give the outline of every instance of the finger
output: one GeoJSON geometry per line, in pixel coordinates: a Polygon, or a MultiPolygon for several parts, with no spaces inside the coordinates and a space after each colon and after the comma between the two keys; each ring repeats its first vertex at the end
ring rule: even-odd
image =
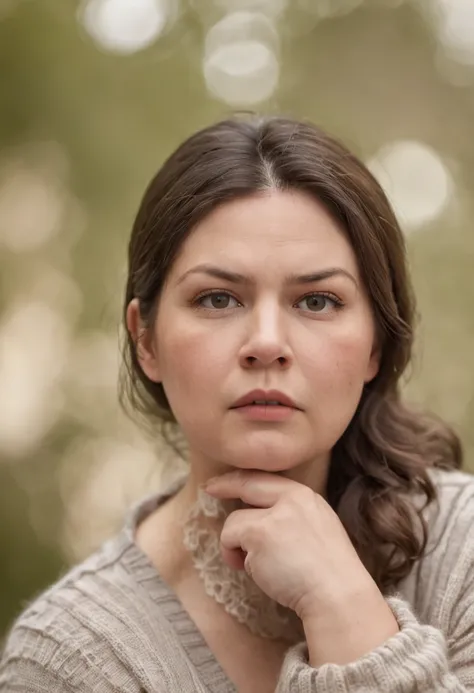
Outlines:
{"type": "Polygon", "coordinates": [[[271,508],[284,495],[300,486],[298,482],[267,472],[260,472],[240,470],[234,472],[230,472],[210,480],[205,487],[205,491],[210,495],[223,499],[240,499],[245,503],[257,508],[271,508]]]}
{"type": "Polygon", "coordinates": [[[241,549],[235,549],[231,550],[224,548],[226,547],[221,546],[221,553],[223,561],[233,570],[245,570],[246,560],[247,554],[241,549]]]}
{"type": "Polygon", "coordinates": [[[232,568],[237,570],[241,570],[245,569],[245,561],[251,545],[251,536],[255,536],[254,529],[262,518],[262,510],[247,509],[232,512],[225,521],[221,534],[220,540],[221,546],[221,552],[224,562],[232,568]]]}
{"type": "Polygon", "coordinates": [[[259,509],[239,509],[231,513],[225,521],[221,532],[220,541],[222,546],[228,550],[241,549],[246,552],[251,548],[249,545],[254,534],[254,530],[262,520],[265,513],[259,509]]]}

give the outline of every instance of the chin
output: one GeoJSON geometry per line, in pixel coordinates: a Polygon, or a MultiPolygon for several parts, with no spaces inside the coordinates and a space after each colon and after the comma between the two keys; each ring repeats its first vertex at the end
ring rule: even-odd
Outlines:
{"type": "Polygon", "coordinates": [[[306,463],[308,459],[307,456],[290,451],[286,454],[280,449],[277,454],[255,450],[255,451],[248,450],[244,453],[240,455],[234,451],[228,458],[230,465],[238,469],[266,471],[275,473],[289,471],[306,463]]]}

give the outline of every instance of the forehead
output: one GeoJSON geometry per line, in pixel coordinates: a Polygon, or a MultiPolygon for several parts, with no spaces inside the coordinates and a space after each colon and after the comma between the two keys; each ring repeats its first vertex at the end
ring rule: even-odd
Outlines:
{"type": "Polygon", "coordinates": [[[274,272],[280,269],[284,271],[297,271],[308,267],[311,271],[328,265],[341,267],[357,274],[357,261],[351,246],[340,226],[321,203],[307,194],[297,191],[268,191],[227,202],[216,208],[195,227],[184,243],[171,274],[184,272],[193,265],[202,262],[225,262],[241,269],[274,272]]]}

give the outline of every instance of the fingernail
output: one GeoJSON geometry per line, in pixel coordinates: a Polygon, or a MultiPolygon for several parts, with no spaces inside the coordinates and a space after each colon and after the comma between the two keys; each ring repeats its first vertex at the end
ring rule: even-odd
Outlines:
{"type": "Polygon", "coordinates": [[[216,476],[209,479],[204,482],[204,487],[207,488],[213,485],[218,481],[219,477],[216,476]]]}

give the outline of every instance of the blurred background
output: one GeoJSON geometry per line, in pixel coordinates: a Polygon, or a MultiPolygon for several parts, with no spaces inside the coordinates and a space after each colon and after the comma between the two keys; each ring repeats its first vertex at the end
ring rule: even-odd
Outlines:
{"type": "Polygon", "coordinates": [[[177,471],[178,458],[153,437],[128,421],[118,408],[119,327],[128,234],[141,196],[148,181],[168,154],[195,130],[241,109],[309,118],[345,141],[369,166],[387,190],[406,234],[422,320],[407,397],[445,417],[460,433],[466,447],[466,469],[474,472],[474,0],[83,0],[0,0],[0,638],[25,603],[75,561],[82,559],[120,525],[127,506],[158,487],[177,471]]]}

